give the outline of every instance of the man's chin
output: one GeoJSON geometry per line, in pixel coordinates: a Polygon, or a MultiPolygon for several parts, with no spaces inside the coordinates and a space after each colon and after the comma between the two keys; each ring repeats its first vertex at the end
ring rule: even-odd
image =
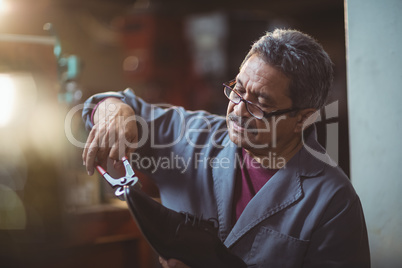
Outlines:
{"type": "Polygon", "coordinates": [[[253,141],[249,138],[245,136],[248,133],[244,132],[239,132],[231,130],[229,130],[229,136],[232,142],[238,146],[243,148],[248,149],[252,148],[253,141]]]}
{"type": "Polygon", "coordinates": [[[269,144],[262,144],[258,143],[256,138],[258,138],[256,134],[248,132],[248,131],[243,132],[239,132],[232,130],[234,129],[229,128],[229,137],[231,141],[235,144],[240,147],[251,151],[265,149],[269,148],[269,144]]]}

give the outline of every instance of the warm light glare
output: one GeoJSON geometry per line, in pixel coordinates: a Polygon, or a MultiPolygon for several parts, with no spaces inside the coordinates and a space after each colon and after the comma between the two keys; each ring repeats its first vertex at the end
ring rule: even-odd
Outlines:
{"type": "Polygon", "coordinates": [[[10,76],[4,75],[0,75],[0,127],[4,126],[10,121],[12,114],[14,106],[15,96],[15,87],[13,81],[10,76]]]}
{"type": "Polygon", "coordinates": [[[8,2],[6,1],[8,0],[0,0],[0,13],[4,13],[8,11],[9,11],[10,7],[8,2]]]}

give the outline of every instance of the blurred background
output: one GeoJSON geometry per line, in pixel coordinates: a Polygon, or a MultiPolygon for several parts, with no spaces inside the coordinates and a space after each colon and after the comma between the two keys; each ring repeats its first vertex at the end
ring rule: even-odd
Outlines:
{"type": "MultiPolygon", "coordinates": [[[[234,78],[243,59],[251,45],[265,32],[280,28],[293,28],[311,35],[321,43],[335,64],[335,80],[329,103],[334,103],[336,115],[331,117],[323,111],[318,125],[320,141],[354,182],[366,213],[372,249],[373,267],[401,267],[396,248],[400,248],[402,239],[400,227],[400,201],[396,200],[396,191],[402,189],[395,168],[402,163],[399,153],[395,148],[402,147],[400,140],[391,136],[392,165],[377,166],[376,147],[371,145],[371,151],[365,151],[369,144],[377,143],[383,132],[398,133],[401,127],[399,116],[388,119],[396,124],[387,124],[381,133],[373,132],[372,121],[374,114],[368,118],[358,111],[370,109],[377,100],[386,111],[401,108],[394,101],[400,97],[400,74],[392,75],[395,71],[400,73],[400,57],[393,46],[382,49],[382,53],[393,53],[390,61],[380,62],[374,57],[373,49],[388,42],[379,42],[378,35],[371,35],[371,29],[387,30],[386,39],[401,29],[401,21],[395,13],[401,11],[401,1],[389,0],[382,5],[370,0],[341,1],[296,0],[244,1],[211,0],[195,1],[173,0],[0,0],[0,267],[159,267],[155,255],[141,236],[124,205],[113,201],[110,192],[99,176],[87,176],[81,160],[82,146],[88,134],[81,119],[81,104],[91,95],[106,91],[118,91],[130,87],[140,96],[152,104],[164,102],[182,106],[192,110],[201,109],[220,114],[225,114],[227,102],[222,93],[222,83],[234,78]],[[386,80],[386,87],[392,91],[390,99],[383,100],[377,95],[382,79],[386,80]],[[376,71],[363,69],[370,65],[383,66],[388,75],[382,78],[376,71]],[[380,188],[376,179],[386,174],[389,181],[383,181],[386,188],[380,188]],[[371,201],[379,188],[381,196],[374,205],[371,201]],[[349,129],[350,119],[361,128],[349,129]],[[394,209],[388,214],[384,214],[383,207],[394,209]],[[330,144],[330,138],[336,137],[335,144],[330,144]],[[369,91],[371,99],[364,99],[369,91]],[[374,174],[367,167],[375,169],[374,174]]],[[[150,183],[147,190],[157,198],[157,190],[150,183]]],[[[386,91],[379,95],[389,96],[386,91]]]]}

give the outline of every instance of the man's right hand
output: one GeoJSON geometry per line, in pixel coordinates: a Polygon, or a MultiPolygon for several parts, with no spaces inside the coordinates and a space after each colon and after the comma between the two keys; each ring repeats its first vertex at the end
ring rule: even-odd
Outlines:
{"type": "Polygon", "coordinates": [[[138,132],[134,110],[128,105],[124,103],[119,99],[115,98],[109,98],[98,105],[94,114],[94,126],[90,132],[86,142],[84,150],[82,155],[83,161],[89,175],[93,175],[95,165],[100,165],[105,166],[106,162],[108,158],[115,160],[115,164],[117,164],[123,156],[128,155],[135,150],[134,145],[137,144],[138,138],[138,132]]]}

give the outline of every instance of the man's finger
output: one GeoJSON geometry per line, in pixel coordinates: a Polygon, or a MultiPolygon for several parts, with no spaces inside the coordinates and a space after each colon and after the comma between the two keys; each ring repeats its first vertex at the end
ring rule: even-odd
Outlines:
{"type": "Polygon", "coordinates": [[[83,154],[82,153],[83,164],[86,165],[86,162],[88,150],[96,135],[96,131],[97,132],[95,125],[90,132],[87,139],[86,143],[84,147],[83,154]]]}
{"type": "Polygon", "coordinates": [[[129,158],[130,158],[131,154],[135,152],[137,143],[136,139],[135,139],[131,141],[127,144],[125,155],[129,158]]]}
{"type": "Polygon", "coordinates": [[[113,144],[113,141],[110,141],[109,136],[110,138],[109,132],[106,132],[101,141],[99,147],[96,158],[99,163],[106,161],[109,154],[110,148],[110,144],[113,144]]]}
{"type": "Polygon", "coordinates": [[[126,149],[125,151],[125,145],[123,141],[119,140],[113,144],[109,153],[109,158],[113,159],[114,160],[118,161],[124,156],[125,156],[126,149]]]}
{"type": "Polygon", "coordinates": [[[162,267],[164,268],[168,268],[167,263],[167,261],[161,257],[159,257],[159,261],[162,267]]]}
{"type": "Polygon", "coordinates": [[[92,142],[88,148],[88,150],[86,156],[86,167],[88,175],[93,175],[94,171],[94,167],[97,154],[99,147],[98,142],[96,137],[92,142]]]}

